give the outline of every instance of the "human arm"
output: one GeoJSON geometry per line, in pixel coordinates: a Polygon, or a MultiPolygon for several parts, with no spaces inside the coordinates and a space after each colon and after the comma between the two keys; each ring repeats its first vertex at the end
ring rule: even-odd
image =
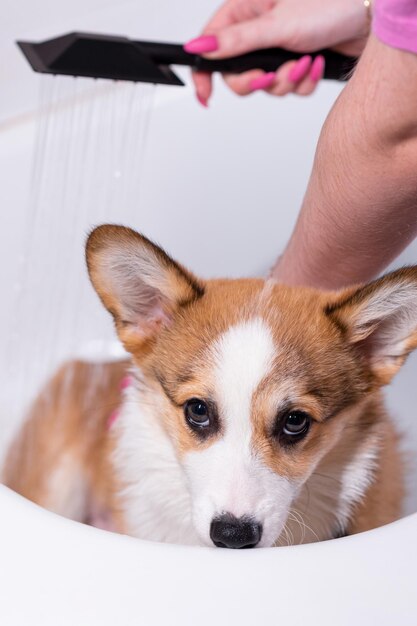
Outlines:
{"type": "Polygon", "coordinates": [[[311,177],[294,232],[284,253],[271,273],[279,280],[291,284],[301,284],[330,289],[368,280],[374,277],[394,259],[417,234],[417,54],[390,47],[371,35],[354,74],[334,105],[324,125],[318,144],[311,177]]]}

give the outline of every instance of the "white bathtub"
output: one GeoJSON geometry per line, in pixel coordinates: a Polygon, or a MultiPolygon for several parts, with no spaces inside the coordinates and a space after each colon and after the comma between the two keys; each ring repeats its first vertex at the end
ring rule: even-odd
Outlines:
{"type": "Polygon", "coordinates": [[[162,545],[111,534],[54,516],[3,488],[0,492],[1,519],[0,550],[0,622],[8,626],[40,625],[45,626],[112,626],[116,625],[131,626],[247,626],[284,624],[288,626],[311,624],[325,626],[373,625],[378,626],[415,626],[417,608],[415,566],[417,555],[416,529],[417,514],[390,525],[356,536],[321,543],[286,548],[236,551],[162,545]]]}
{"type": "MultiPolygon", "coordinates": [[[[5,82],[7,95],[0,107],[0,221],[0,284],[7,297],[0,308],[0,370],[3,380],[0,393],[0,431],[3,450],[17,424],[16,418],[50,369],[70,355],[69,349],[85,354],[97,348],[99,339],[111,346],[113,328],[82,273],[82,240],[87,229],[102,219],[130,224],[164,245],[173,256],[204,277],[263,274],[287,241],[302,198],[320,126],[340,86],[326,83],[313,98],[274,100],[261,95],[239,101],[220,86],[208,112],[196,106],[190,89],[158,88],[142,176],[139,207],[130,202],[128,209],[111,204],[104,212],[93,203],[86,213],[77,217],[76,237],[70,246],[63,232],[76,207],[58,203],[51,219],[52,237],[48,238],[48,223],[32,249],[36,291],[31,305],[32,286],[27,287],[20,319],[37,318],[36,333],[30,323],[18,325],[16,338],[16,298],[13,291],[19,288],[19,258],[25,251],[24,232],[31,212],[27,200],[36,117],[35,107],[37,82],[11,46],[4,48],[18,79],[5,82]],[[69,277],[81,276],[80,288],[65,293],[65,307],[55,295],[61,280],[47,269],[62,253],[72,260],[69,277]],[[83,316],[79,318],[71,342],[63,341],[81,301],[83,316]],[[51,347],[51,319],[58,339],[51,347]],[[43,352],[51,353],[51,358],[41,360],[43,352]],[[22,376],[23,360],[28,376],[22,376]]],[[[338,624],[414,625],[417,621],[416,573],[417,497],[416,468],[411,457],[408,496],[405,512],[411,514],[398,522],[361,535],[308,546],[238,552],[147,543],[85,527],[50,514],[0,487],[0,623],[8,626],[43,625],[172,625],[338,624]]],[[[46,25],[42,19],[21,25],[17,14],[7,37],[45,38],[75,28],[183,41],[194,33],[209,10],[210,0],[189,8],[184,0],[169,4],[154,0],[152,10],[131,2],[121,3],[90,0],[65,11],[61,19],[55,12],[46,25]],[[192,10],[187,22],[182,18],[192,10]]],[[[413,356],[387,392],[388,403],[404,434],[404,449],[417,451],[417,399],[416,372],[417,356],[413,356]]],[[[417,244],[412,244],[396,264],[417,262],[417,244]]],[[[44,0],[36,5],[41,16],[52,10],[44,0]]]]}

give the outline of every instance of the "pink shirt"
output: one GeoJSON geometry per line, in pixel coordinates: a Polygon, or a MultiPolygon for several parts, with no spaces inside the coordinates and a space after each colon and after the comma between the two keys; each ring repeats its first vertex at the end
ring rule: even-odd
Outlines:
{"type": "Polygon", "coordinates": [[[374,33],[381,41],[390,46],[417,53],[417,0],[375,0],[373,10],[373,21],[372,28],[374,33]]]}

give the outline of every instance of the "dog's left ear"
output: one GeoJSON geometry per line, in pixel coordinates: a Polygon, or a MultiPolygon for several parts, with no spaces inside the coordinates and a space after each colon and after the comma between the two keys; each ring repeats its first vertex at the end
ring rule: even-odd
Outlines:
{"type": "Polygon", "coordinates": [[[95,229],[88,238],[86,250],[87,264],[91,281],[103,303],[113,316],[119,337],[128,351],[132,352],[150,345],[150,341],[156,338],[159,332],[168,325],[180,308],[201,297],[204,293],[204,285],[187,270],[171,258],[158,246],[142,235],[126,227],[113,225],[103,225],[95,229]]]}
{"type": "Polygon", "coordinates": [[[379,384],[387,384],[399,369],[410,352],[417,347],[417,265],[395,271],[361,288],[345,290],[340,298],[327,306],[326,313],[339,327],[348,342],[356,346],[368,363],[379,384]]]}

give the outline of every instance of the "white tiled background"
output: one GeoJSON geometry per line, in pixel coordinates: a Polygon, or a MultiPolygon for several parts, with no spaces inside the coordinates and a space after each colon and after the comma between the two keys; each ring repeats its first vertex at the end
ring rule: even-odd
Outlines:
{"type": "MultiPolygon", "coordinates": [[[[313,97],[306,99],[291,97],[279,100],[258,94],[246,99],[235,98],[217,80],[216,93],[209,110],[203,110],[194,100],[187,71],[181,70],[188,83],[186,88],[158,87],[149,132],[145,161],[140,173],[143,185],[137,211],[128,223],[164,245],[173,256],[205,276],[223,275],[232,276],[261,274],[269,267],[288,239],[303,195],[320,127],[341,86],[335,83],[324,83],[313,97]]],[[[14,389],[14,376],[9,369],[9,336],[15,314],[13,289],[18,277],[17,261],[22,251],[23,232],[31,210],[29,181],[37,116],[39,77],[32,72],[15,45],[15,39],[40,40],[75,30],[125,35],[137,38],[183,42],[195,35],[218,2],[211,0],[142,0],[130,1],[100,0],[35,0],[1,0],[0,12],[0,276],[3,298],[0,310],[0,372],[2,379],[0,390],[1,423],[5,432],[11,428],[9,402],[14,389]]],[[[417,449],[416,388],[416,358],[412,358],[389,392],[389,404],[401,422],[407,447],[417,449]]],[[[72,314],[71,306],[62,312],[53,298],[54,279],[46,275],[34,306],[41,300],[50,302],[51,316],[59,316],[63,333],[72,314]]],[[[47,324],[36,329],[36,339],[24,326],[21,337],[26,362],[31,363],[47,338],[48,328],[47,324]]],[[[92,294],[83,314],[105,335],[111,335],[111,325],[92,294]]],[[[42,252],[52,259],[58,248],[51,231],[42,252]]],[[[96,220],[96,211],[92,205],[91,212],[82,217],[82,235],[96,220]]],[[[398,262],[417,262],[417,245],[413,244],[398,262]]],[[[113,207],[112,221],[127,221],[123,207],[113,207]]],[[[67,208],[58,205],[53,209],[68,220],[67,208]]],[[[77,307],[77,294],[73,295],[72,307],[77,307]]],[[[64,238],[59,244],[64,250],[67,243],[64,238]]],[[[32,313],[29,306],[26,312],[28,319],[32,313]]],[[[80,243],[78,259],[83,257],[80,243]]]]}

